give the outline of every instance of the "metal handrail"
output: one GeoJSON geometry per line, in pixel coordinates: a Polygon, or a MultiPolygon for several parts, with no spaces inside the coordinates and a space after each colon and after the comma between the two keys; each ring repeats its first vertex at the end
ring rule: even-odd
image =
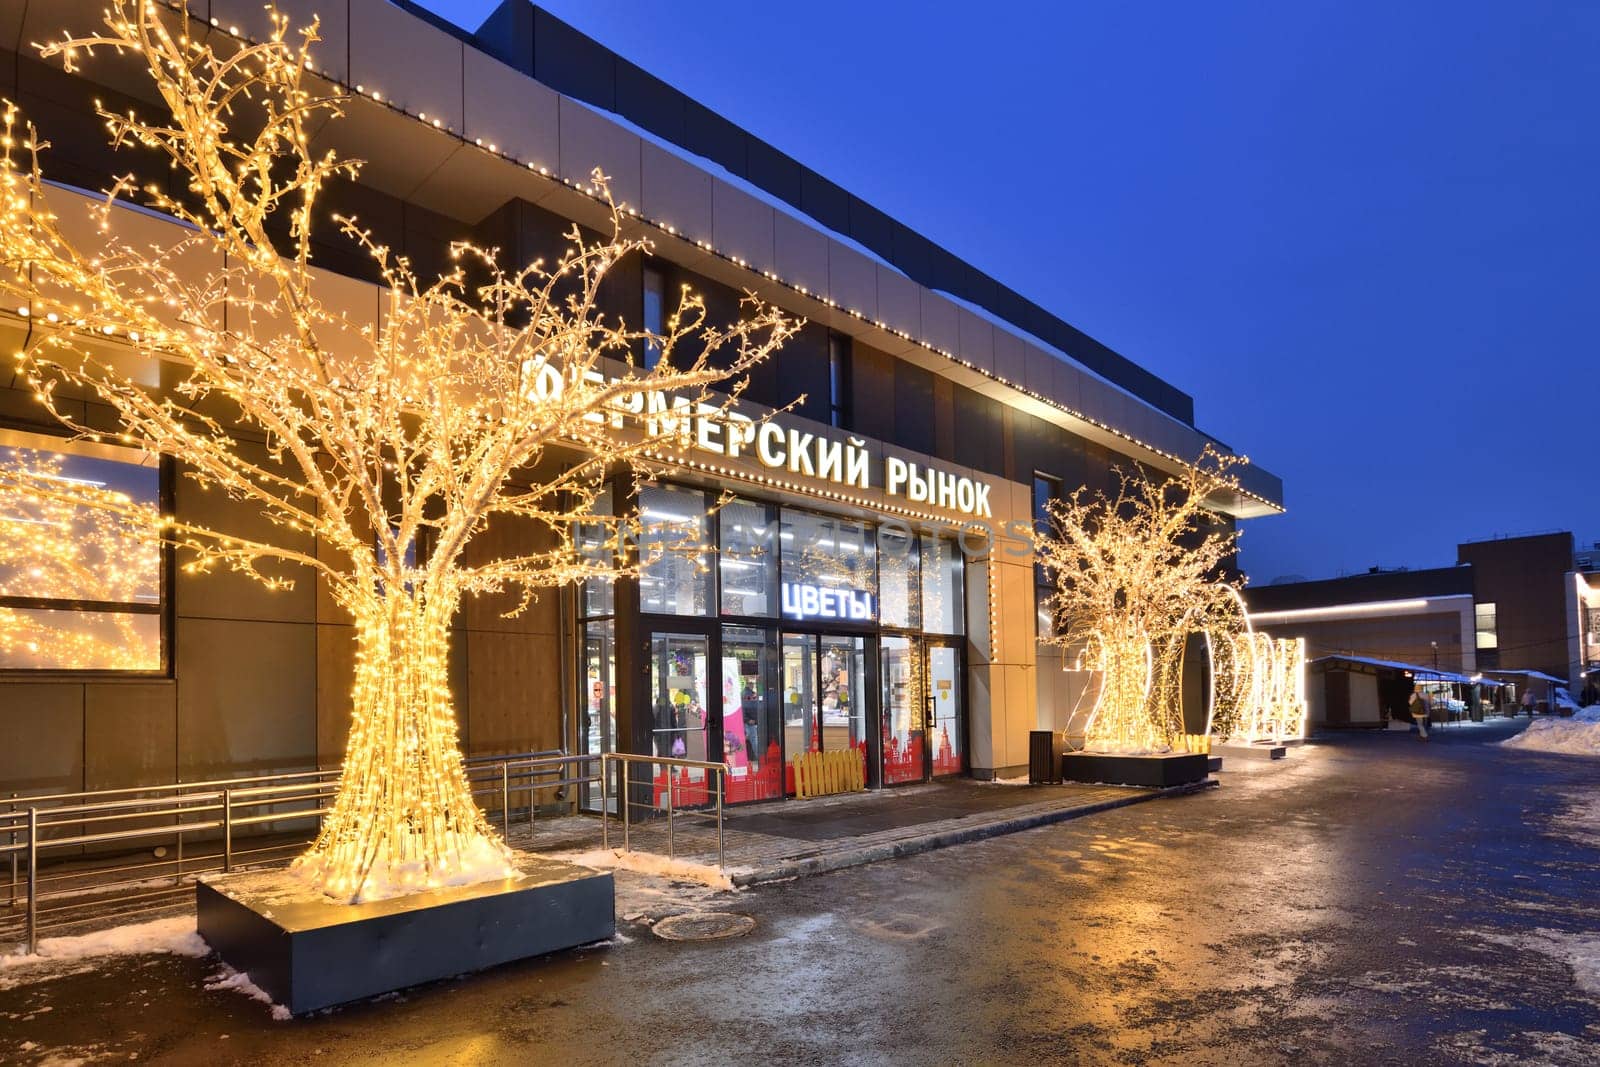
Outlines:
{"type": "MultiPolygon", "coordinates": [[[[61,801],[79,801],[83,798],[94,797],[126,796],[132,794],[156,794],[190,790],[217,790],[265,782],[279,783],[294,779],[337,777],[342,772],[338,767],[303,771],[295,771],[272,774],[132,787],[121,787],[113,789],[45,794],[13,794],[7,800],[14,810],[61,801]]],[[[469,768],[482,765],[495,765],[507,761],[523,761],[567,755],[562,749],[550,749],[508,754],[464,757],[463,762],[469,768]]]]}
{"type": "MultiPolygon", "coordinates": [[[[221,831],[220,869],[233,869],[235,828],[320,818],[332,810],[324,801],[336,794],[338,770],[320,770],[139,787],[12,797],[0,802],[0,832],[10,840],[0,842],[0,855],[11,855],[11,901],[17,903],[19,861],[27,863],[26,949],[36,952],[42,899],[39,859],[41,851],[146,840],[177,841],[174,860],[113,867],[110,872],[125,875],[133,871],[170,868],[176,889],[185,874],[200,873],[193,865],[184,871],[184,836],[221,831]],[[107,825],[133,820],[155,824],[115,829],[107,825]],[[48,838],[47,831],[71,826],[79,832],[48,838]],[[311,806],[282,811],[292,803],[311,806]]],[[[585,766],[600,763],[599,754],[571,756],[557,749],[465,759],[469,787],[474,797],[499,793],[502,806],[502,827],[509,836],[512,793],[527,793],[531,826],[538,791],[599,781],[604,795],[603,775],[585,773],[585,766]]],[[[148,889],[149,880],[124,877],[108,885],[53,890],[52,898],[126,887],[148,889]]],[[[68,872],[50,876],[50,881],[69,884],[95,876],[95,871],[68,872]]],[[[158,891],[116,896],[115,903],[135,903],[163,896],[158,891]]],[[[289,847],[284,843],[246,850],[246,854],[263,855],[289,847]]],[[[43,909],[47,915],[74,911],[72,904],[43,909]]]]}
{"type": "MultiPolygon", "coordinates": [[[[122,889],[122,893],[102,898],[109,904],[153,908],[175,903],[185,875],[234,868],[236,854],[250,856],[252,863],[283,863],[282,851],[299,843],[285,840],[235,852],[236,829],[320,819],[333,810],[327,802],[337,791],[337,771],[312,771],[155,786],[10,798],[10,813],[0,811],[0,854],[11,856],[11,901],[17,903],[20,863],[26,863],[26,951],[37,951],[41,914],[55,917],[51,925],[68,925],[62,914],[77,914],[78,905],[62,902],[41,910],[41,898],[62,901],[88,893],[122,889]],[[43,850],[152,840],[177,843],[172,859],[115,866],[108,871],[65,869],[42,880],[38,861],[43,850]],[[220,853],[203,851],[185,866],[184,838],[220,832],[220,853]],[[128,876],[147,869],[157,871],[153,878],[174,880],[170,891],[150,890],[151,881],[128,876]],[[107,872],[124,876],[109,884],[92,883],[107,872]],[[68,827],[77,831],[51,838],[47,832],[68,827]],[[115,827],[137,819],[147,825],[115,827]],[[54,888],[41,892],[41,881],[49,881],[54,888]]],[[[667,856],[675,858],[675,820],[678,797],[672,769],[700,770],[716,781],[717,865],[724,865],[724,814],[727,763],[620,753],[569,754],[552,751],[468,759],[469,787],[474,797],[499,795],[501,828],[509,839],[513,796],[526,793],[529,830],[536,819],[539,792],[575,785],[599,785],[603,846],[609,848],[613,765],[620,765],[624,849],[631,850],[631,768],[639,763],[666,767],[667,856]]]]}
{"type": "MultiPolygon", "coordinates": [[[[724,815],[726,778],[729,768],[727,763],[625,753],[608,752],[601,755],[602,767],[601,778],[603,790],[610,777],[610,766],[614,763],[621,765],[621,785],[618,793],[623,821],[624,851],[631,851],[631,825],[630,768],[635,764],[657,765],[671,768],[700,769],[715,777],[716,785],[717,866],[725,867],[724,815]]],[[[673,775],[669,772],[666,776],[668,859],[675,858],[675,803],[673,775]]],[[[602,804],[602,848],[609,848],[608,807],[602,804]]]]}

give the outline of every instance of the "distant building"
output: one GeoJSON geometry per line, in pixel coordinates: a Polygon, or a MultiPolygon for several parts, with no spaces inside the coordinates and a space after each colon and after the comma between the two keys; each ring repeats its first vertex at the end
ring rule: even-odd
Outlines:
{"type": "MultiPolygon", "coordinates": [[[[1565,532],[1461,543],[1455,567],[1414,570],[1381,570],[1333,579],[1289,582],[1245,589],[1245,599],[1256,628],[1280,637],[1304,637],[1309,661],[1336,663],[1336,672],[1314,666],[1309,695],[1314,723],[1341,725],[1339,707],[1366,708],[1370,702],[1335,699],[1325,679],[1344,672],[1353,659],[1380,661],[1384,665],[1356,666],[1356,673],[1394,671],[1405,681],[1372,705],[1378,720],[1399,712],[1410,686],[1423,678],[1458,685],[1482,676],[1506,682],[1503,697],[1517,701],[1531,687],[1538,702],[1549,704],[1554,685],[1566,685],[1580,700],[1589,683],[1600,678],[1600,553],[1575,552],[1573,534],[1565,532]]],[[[1370,713],[1351,713],[1353,726],[1370,713]]]]}

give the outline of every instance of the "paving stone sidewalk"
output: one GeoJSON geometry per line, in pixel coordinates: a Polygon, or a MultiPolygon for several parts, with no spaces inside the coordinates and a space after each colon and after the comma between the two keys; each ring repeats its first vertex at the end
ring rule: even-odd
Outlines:
{"type": "MultiPolygon", "coordinates": [[[[727,809],[724,822],[723,863],[735,885],[752,885],[835,870],[1025,830],[1146,801],[1182,795],[1217,785],[1215,778],[1198,785],[1163,789],[1067,784],[1030,786],[959,780],[799,801],[778,801],[727,809]]],[[[636,807],[629,834],[632,849],[710,865],[717,862],[715,812],[676,812],[670,836],[664,816],[646,819],[636,807]]],[[[515,847],[547,852],[581,853],[603,847],[600,819],[590,816],[565,816],[512,824],[510,841],[515,847]]],[[[608,829],[610,848],[623,847],[622,821],[613,818],[608,829]]]]}

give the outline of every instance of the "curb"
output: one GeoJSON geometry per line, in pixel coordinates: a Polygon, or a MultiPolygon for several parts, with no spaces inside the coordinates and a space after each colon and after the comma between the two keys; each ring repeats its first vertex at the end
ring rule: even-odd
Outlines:
{"type": "Polygon", "coordinates": [[[730,879],[737,888],[801,877],[811,876],[1006,835],[1154,800],[1187,795],[1218,787],[1221,783],[1213,777],[1201,782],[1136,792],[1124,797],[1079,806],[1034,813],[975,826],[955,828],[827,855],[808,857],[734,875],[730,879]]]}

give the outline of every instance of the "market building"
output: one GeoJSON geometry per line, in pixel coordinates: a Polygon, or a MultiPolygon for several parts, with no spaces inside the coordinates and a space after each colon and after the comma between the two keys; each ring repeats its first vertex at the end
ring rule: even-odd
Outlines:
{"type": "MultiPolygon", "coordinates": [[[[605,311],[657,329],[685,286],[703,295],[713,315],[734,316],[746,290],[808,320],[796,339],[753,373],[741,403],[775,416],[747,441],[701,419],[686,431],[690,446],[668,476],[643,484],[621,473],[610,483],[610,507],[695,531],[714,562],[664,555],[637,579],[551,592],[515,618],[500,599],[470,600],[455,623],[450,680],[468,753],[623,751],[728,761],[732,802],[791,796],[797,756],[849,752],[873,788],[949,775],[1008,776],[1026,766],[1028,731],[1066,726],[1077,693],[1057,653],[1037,642],[1037,574],[1023,536],[1046,497],[1110,484],[1119,465],[1176,473],[1216,441],[1197,428],[1190,397],[525,0],[508,0],[473,34],[389,0],[279,2],[295,21],[321,15],[317,75],[348,93],[348,116],[317,131],[317,145],[365,161],[358,179],[329,189],[329,211],[349,211],[425,275],[447,266],[451,240],[469,239],[518,263],[558,253],[571,225],[603,226],[608,216],[590,175],[599,166],[654,253],[613,269],[605,311]]],[[[0,608],[14,636],[0,643],[0,790],[23,793],[110,788],[337,765],[346,736],[353,648],[350,623],[309,573],[275,591],[232,573],[188,574],[181,556],[120,546],[111,530],[86,532],[88,566],[49,587],[29,582],[38,558],[0,560],[0,608]]],[[[45,5],[0,2],[0,82],[49,139],[48,174],[63,185],[56,211],[79,220],[95,192],[132,166],[167,182],[166,167],[107,147],[92,102],[147,107],[140,80],[110,61],[69,74],[35,57],[29,44],[98,23],[100,5],[77,0],[45,5]]],[[[7,369],[0,377],[0,463],[16,456],[242,537],[283,537],[254,513],[132,449],[66,440],[7,369]]],[[[383,304],[367,263],[329,229],[316,246],[328,292],[353,324],[377,323],[383,304]]],[[[263,39],[267,17],[255,0],[196,0],[193,32],[263,39]]],[[[1211,503],[1226,523],[1282,511],[1280,480],[1251,466],[1238,493],[1211,503]]],[[[115,225],[157,243],[173,240],[174,223],[140,210],[118,209],[115,225]]],[[[507,524],[485,535],[490,550],[538,549],[507,524]]],[[[23,309],[0,309],[0,328],[16,343],[32,326],[23,309]]],[[[26,542],[39,559],[53,550],[48,537],[26,542]]]]}
{"type": "Polygon", "coordinates": [[[1581,701],[1600,667],[1600,576],[1594,564],[1598,554],[1575,551],[1573,534],[1562,532],[1462,542],[1453,567],[1372,571],[1345,577],[1247,587],[1244,593],[1254,627],[1275,636],[1304,638],[1312,667],[1309,697],[1314,725],[1373,725],[1390,716],[1402,716],[1412,686],[1432,685],[1441,701],[1462,703],[1465,715],[1522,703],[1525,695],[1540,709],[1556,708],[1564,691],[1581,701]]]}

